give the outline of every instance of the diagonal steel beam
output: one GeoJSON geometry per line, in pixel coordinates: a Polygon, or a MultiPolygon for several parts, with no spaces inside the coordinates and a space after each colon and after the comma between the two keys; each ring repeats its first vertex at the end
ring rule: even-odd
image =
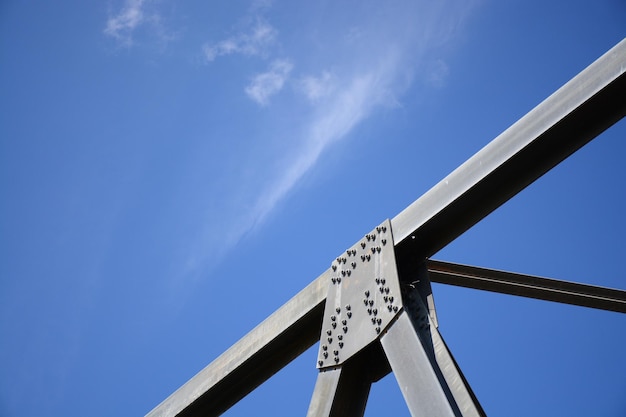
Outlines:
{"type": "Polygon", "coordinates": [[[438,261],[428,259],[427,264],[430,280],[434,282],[527,297],[617,312],[626,313],[626,291],[534,276],[438,261]]]}
{"type": "MultiPolygon", "coordinates": [[[[398,263],[428,258],[579,148],[626,115],[626,39],[608,52],[530,112],[398,215],[392,221],[398,263]]],[[[326,271],[281,308],[151,411],[147,416],[202,415],[213,415],[221,413],[275,373],[316,341],[319,335],[330,271],[326,271]]]]}
{"type": "Polygon", "coordinates": [[[396,246],[402,250],[417,253],[418,258],[428,258],[453,240],[538,178],[626,115],[626,39],[624,39],[514,124],[395,217],[392,224],[396,246]]]}
{"type": "Polygon", "coordinates": [[[330,274],[327,270],[279,309],[167,398],[150,412],[146,416],[201,416],[219,415],[230,407],[302,353],[319,339],[322,318],[330,274]]]}

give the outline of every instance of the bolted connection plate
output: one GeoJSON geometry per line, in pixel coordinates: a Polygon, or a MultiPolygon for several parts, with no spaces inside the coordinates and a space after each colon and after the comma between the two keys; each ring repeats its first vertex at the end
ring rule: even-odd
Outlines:
{"type": "Polygon", "coordinates": [[[331,263],[331,274],[323,319],[317,367],[322,368],[340,365],[382,335],[387,327],[402,309],[402,299],[396,265],[393,239],[390,222],[388,219],[331,263]]]}

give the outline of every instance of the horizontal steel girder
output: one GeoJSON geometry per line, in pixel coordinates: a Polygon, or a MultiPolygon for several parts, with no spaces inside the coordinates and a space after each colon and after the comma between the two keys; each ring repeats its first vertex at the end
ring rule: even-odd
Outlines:
{"type": "MultiPolygon", "coordinates": [[[[430,257],[539,177],[626,115],[626,39],[617,45],[549,97],[395,217],[391,221],[398,263],[430,257]]],[[[273,314],[151,411],[147,416],[216,415],[227,409],[316,342],[319,336],[329,276],[329,269],[273,314]]]]}
{"type": "Polygon", "coordinates": [[[427,266],[431,281],[439,283],[526,297],[587,307],[617,312],[626,313],[626,291],[534,276],[438,261],[428,259],[427,266]]]}

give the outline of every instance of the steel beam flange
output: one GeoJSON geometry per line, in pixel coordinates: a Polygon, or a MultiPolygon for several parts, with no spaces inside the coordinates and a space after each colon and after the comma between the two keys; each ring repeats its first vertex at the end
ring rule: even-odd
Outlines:
{"type": "Polygon", "coordinates": [[[317,367],[324,368],[340,365],[382,335],[387,327],[402,309],[402,300],[396,264],[393,239],[390,220],[386,220],[357,243],[348,249],[331,264],[331,275],[323,319],[317,367]]]}

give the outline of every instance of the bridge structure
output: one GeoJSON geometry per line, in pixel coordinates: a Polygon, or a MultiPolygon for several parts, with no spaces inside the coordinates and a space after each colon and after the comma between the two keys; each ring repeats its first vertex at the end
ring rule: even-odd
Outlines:
{"type": "Polygon", "coordinates": [[[626,291],[433,260],[430,257],[533,182],[626,115],[626,38],[564,85],[392,219],[384,220],[334,259],[330,267],[275,312],[147,414],[148,417],[167,416],[204,416],[221,414],[318,341],[317,378],[307,416],[363,416],[372,383],[393,372],[412,416],[485,416],[484,411],[438,330],[438,321],[431,286],[433,282],[612,311],[626,314],[626,291]]]}

